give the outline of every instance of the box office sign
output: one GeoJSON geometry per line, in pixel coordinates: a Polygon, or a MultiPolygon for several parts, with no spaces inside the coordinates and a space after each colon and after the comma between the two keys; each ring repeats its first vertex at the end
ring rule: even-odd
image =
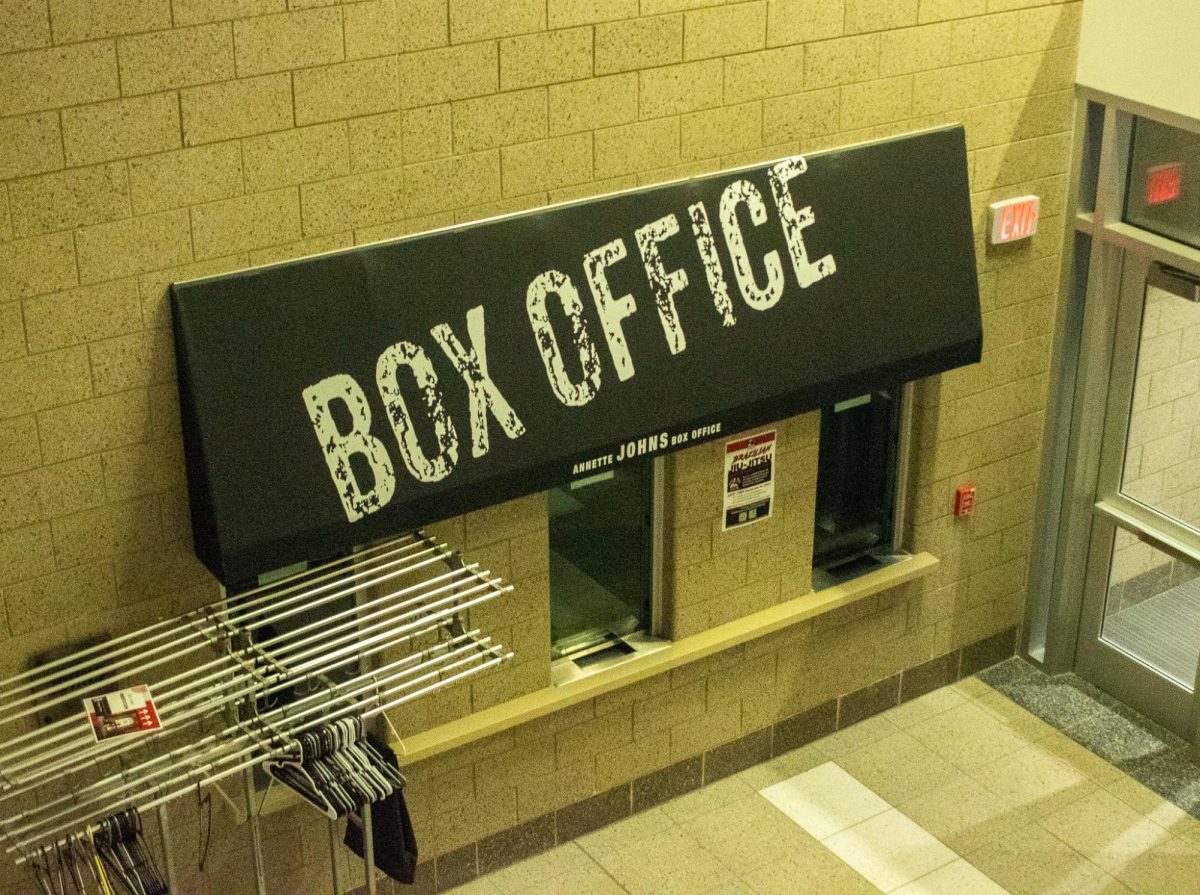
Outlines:
{"type": "Polygon", "coordinates": [[[177,360],[195,544],[198,556],[227,584],[303,559],[322,559],[371,540],[610,468],[627,460],[677,449],[821,406],[878,386],[920,377],[979,360],[982,341],[963,130],[951,128],[746,168],[172,286],[177,360]]]}

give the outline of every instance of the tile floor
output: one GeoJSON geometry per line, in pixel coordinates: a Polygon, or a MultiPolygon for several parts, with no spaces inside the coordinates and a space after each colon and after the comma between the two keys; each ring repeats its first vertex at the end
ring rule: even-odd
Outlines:
{"type": "Polygon", "coordinates": [[[1021,658],[1011,658],[978,674],[980,679],[1157,793],[1195,816],[1200,818],[1200,766],[1192,759],[1190,744],[1072,674],[1047,675],[1021,658]]]}
{"type": "Polygon", "coordinates": [[[902,895],[1183,895],[1200,892],[1200,821],[981,681],[972,677],[907,703],[816,742],[453,890],[456,895],[733,895],[865,895],[882,891],[902,895]]]}

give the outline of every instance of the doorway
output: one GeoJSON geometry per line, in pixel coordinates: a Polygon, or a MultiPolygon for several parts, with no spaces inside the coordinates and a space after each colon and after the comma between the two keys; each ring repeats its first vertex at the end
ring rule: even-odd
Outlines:
{"type": "Polygon", "coordinates": [[[1200,510],[1200,303],[1185,297],[1199,286],[1188,277],[1142,255],[1125,252],[1105,413],[1076,659],[1076,673],[1180,734],[1191,734],[1197,668],[1200,663],[1200,510]]]}
{"type": "Polygon", "coordinates": [[[1197,670],[1200,665],[1200,124],[1121,102],[1080,93],[1074,175],[1068,207],[1075,209],[1059,319],[1055,379],[1040,511],[1040,555],[1035,556],[1031,592],[1029,652],[1051,671],[1072,671],[1176,733],[1193,740],[1198,719],[1197,670]]]}

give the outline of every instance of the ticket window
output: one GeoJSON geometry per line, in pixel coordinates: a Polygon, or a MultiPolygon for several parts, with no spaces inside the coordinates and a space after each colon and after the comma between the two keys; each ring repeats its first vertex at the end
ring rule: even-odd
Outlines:
{"type": "Polygon", "coordinates": [[[631,635],[652,633],[655,579],[656,460],[636,460],[548,491],[549,519],[552,656],[556,659],[567,657],[579,658],[589,652],[614,647],[631,635]]]}
{"type": "Polygon", "coordinates": [[[904,483],[904,458],[907,454],[908,389],[900,386],[875,391],[822,408],[821,418],[813,560],[815,590],[843,581],[894,561],[899,551],[904,483]]]}

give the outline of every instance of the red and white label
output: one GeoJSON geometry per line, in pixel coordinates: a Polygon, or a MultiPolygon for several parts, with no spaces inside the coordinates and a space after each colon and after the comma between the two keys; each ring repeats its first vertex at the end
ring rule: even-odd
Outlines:
{"type": "Polygon", "coordinates": [[[992,218],[991,231],[991,244],[996,245],[1003,244],[1031,237],[1037,232],[1040,204],[1040,197],[1029,195],[990,204],[992,218]]]}
{"type": "Polygon", "coordinates": [[[162,725],[148,686],[139,685],[134,687],[94,697],[85,698],[83,702],[95,739],[99,741],[111,738],[147,732],[160,729],[162,725]]]}

